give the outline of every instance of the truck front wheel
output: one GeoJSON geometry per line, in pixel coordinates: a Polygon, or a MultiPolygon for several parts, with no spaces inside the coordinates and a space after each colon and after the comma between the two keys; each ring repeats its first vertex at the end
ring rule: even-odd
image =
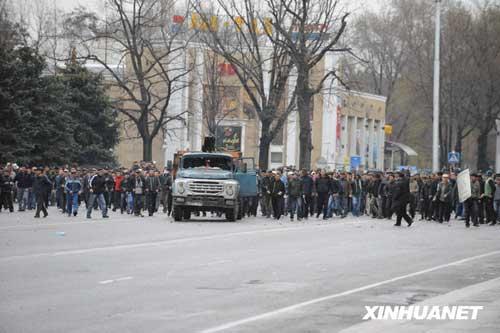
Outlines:
{"type": "Polygon", "coordinates": [[[236,209],[232,208],[233,209],[226,209],[225,215],[227,220],[227,221],[231,222],[235,222],[236,221],[237,213],[236,209]]]}
{"type": "Polygon", "coordinates": [[[175,206],[174,207],[173,216],[175,221],[177,222],[182,221],[183,215],[183,211],[181,207],[175,206]]]}
{"type": "Polygon", "coordinates": [[[188,208],[184,209],[183,214],[184,221],[185,220],[189,220],[191,216],[191,213],[189,209],[188,208]]]}

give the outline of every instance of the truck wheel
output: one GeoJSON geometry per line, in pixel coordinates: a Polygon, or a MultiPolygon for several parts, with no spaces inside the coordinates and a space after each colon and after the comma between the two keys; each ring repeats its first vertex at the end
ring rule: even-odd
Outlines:
{"type": "Polygon", "coordinates": [[[189,209],[185,209],[183,212],[183,216],[184,220],[189,220],[191,216],[191,213],[189,209]]]}
{"type": "Polygon", "coordinates": [[[231,222],[235,222],[236,220],[236,216],[237,214],[236,209],[227,209],[225,213],[227,221],[231,222]]]}
{"type": "Polygon", "coordinates": [[[238,205],[236,209],[237,211],[237,219],[240,220],[243,218],[242,205],[241,197],[238,201],[238,205]]]}
{"type": "Polygon", "coordinates": [[[173,214],[174,220],[174,221],[178,222],[182,221],[183,213],[182,208],[180,207],[174,206],[173,214]]]}

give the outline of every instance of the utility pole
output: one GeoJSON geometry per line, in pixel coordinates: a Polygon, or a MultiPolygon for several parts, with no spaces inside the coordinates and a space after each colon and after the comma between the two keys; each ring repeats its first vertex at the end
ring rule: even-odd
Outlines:
{"type": "Polygon", "coordinates": [[[439,103],[440,81],[440,52],[441,8],[441,0],[435,0],[436,2],[435,34],[435,48],[434,71],[434,81],[433,104],[433,151],[433,156],[432,171],[437,173],[440,169],[439,160],[440,155],[439,128],[439,103]]]}

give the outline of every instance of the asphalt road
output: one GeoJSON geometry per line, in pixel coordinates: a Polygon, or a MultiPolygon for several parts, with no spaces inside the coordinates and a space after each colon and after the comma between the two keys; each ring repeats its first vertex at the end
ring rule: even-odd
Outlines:
{"type": "MultiPolygon", "coordinates": [[[[81,217],[69,218],[52,209],[47,219],[34,220],[31,213],[0,213],[0,332],[306,332],[373,331],[362,318],[368,305],[413,304],[445,295],[463,295],[467,289],[500,277],[500,227],[465,228],[462,222],[454,221],[449,226],[428,222],[417,222],[411,227],[396,228],[391,221],[362,218],[335,219],[325,222],[316,219],[292,223],[285,218],[280,223],[263,218],[250,218],[236,223],[202,220],[174,224],[163,214],[153,217],[138,218],[112,213],[110,219],[104,221],[95,212],[92,221],[81,217]]],[[[481,327],[493,327],[491,316],[482,320],[481,327]]],[[[490,283],[475,289],[493,288],[490,283]]]]}

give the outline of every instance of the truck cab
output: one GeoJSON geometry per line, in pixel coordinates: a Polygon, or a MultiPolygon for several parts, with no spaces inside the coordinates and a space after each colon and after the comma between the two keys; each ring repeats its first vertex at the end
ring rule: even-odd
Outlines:
{"type": "Polygon", "coordinates": [[[173,198],[173,216],[175,221],[189,220],[191,213],[198,212],[214,211],[224,214],[228,221],[235,221],[239,215],[240,195],[240,186],[239,182],[235,177],[236,168],[232,155],[225,153],[209,153],[201,152],[199,153],[187,153],[183,154],[179,161],[178,168],[172,190],[173,198]]]}

